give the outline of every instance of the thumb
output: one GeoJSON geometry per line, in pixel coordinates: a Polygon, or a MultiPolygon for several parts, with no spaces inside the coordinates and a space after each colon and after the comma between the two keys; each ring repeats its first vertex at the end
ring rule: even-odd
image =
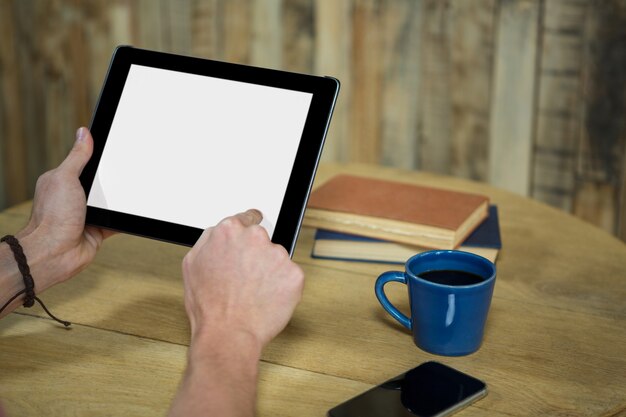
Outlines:
{"type": "Polygon", "coordinates": [[[59,167],[78,177],[89,160],[93,151],[93,139],[89,130],[85,127],[80,127],[76,133],[76,140],[69,154],[59,167]]]}

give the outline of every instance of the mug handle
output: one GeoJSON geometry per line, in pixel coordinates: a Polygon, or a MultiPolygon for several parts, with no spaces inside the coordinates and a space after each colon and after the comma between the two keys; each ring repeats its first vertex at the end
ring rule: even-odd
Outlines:
{"type": "Polygon", "coordinates": [[[375,286],[375,293],[378,300],[384,309],[401,324],[408,329],[411,330],[411,323],[409,318],[398,310],[397,308],[390,303],[384,291],[385,284],[392,282],[399,282],[406,285],[406,280],[404,272],[396,271],[390,271],[384,273],[378,277],[375,286]]]}

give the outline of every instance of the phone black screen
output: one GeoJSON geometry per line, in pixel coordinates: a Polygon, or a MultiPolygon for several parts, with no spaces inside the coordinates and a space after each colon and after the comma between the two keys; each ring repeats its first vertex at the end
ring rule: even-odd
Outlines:
{"type": "Polygon", "coordinates": [[[437,362],[427,362],[337,406],[329,411],[329,417],[431,417],[460,408],[483,396],[486,392],[486,386],[484,382],[437,362]]]}

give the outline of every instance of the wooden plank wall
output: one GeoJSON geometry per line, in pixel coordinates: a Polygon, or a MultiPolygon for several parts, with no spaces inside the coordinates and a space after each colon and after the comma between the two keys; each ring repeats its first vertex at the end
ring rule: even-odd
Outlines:
{"type": "Polygon", "coordinates": [[[357,161],[430,171],[484,181],[535,198],[583,218],[626,240],[626,71],[626,0],[142,0],[0,0],[0,209],[32,197],[37,176],[61,161],[72,144],[74,128],[88,123],[113,49],[122,44],[307,73],[336,75],[343,83],[323,159],[329,161],[357,161]]]}
{"type": "Polygon", "coordinates": [[[489,161],[489,183],[526,195],[530,192],[532,187],[530,174],[533,158],[533,140],[537,77],[536,69],[537,63],[540,16],[540,3],[533,1],[520,1],[502,2],[499,12],[495,39],[497,50],[494,65],[493,92],[491,104],[490,149],[492,156],[489,161]]]}

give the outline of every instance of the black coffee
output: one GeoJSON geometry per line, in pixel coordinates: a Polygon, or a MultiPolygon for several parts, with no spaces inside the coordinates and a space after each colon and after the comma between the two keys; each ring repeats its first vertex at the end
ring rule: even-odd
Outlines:
{"type": "Polygon", "coordinates": [[[477,284],[485,280],[482,276],[468,272],[452,270],[434,270],[421,273],[418,276],[423,279],[437,284],[456,286],[477,284]]]}

